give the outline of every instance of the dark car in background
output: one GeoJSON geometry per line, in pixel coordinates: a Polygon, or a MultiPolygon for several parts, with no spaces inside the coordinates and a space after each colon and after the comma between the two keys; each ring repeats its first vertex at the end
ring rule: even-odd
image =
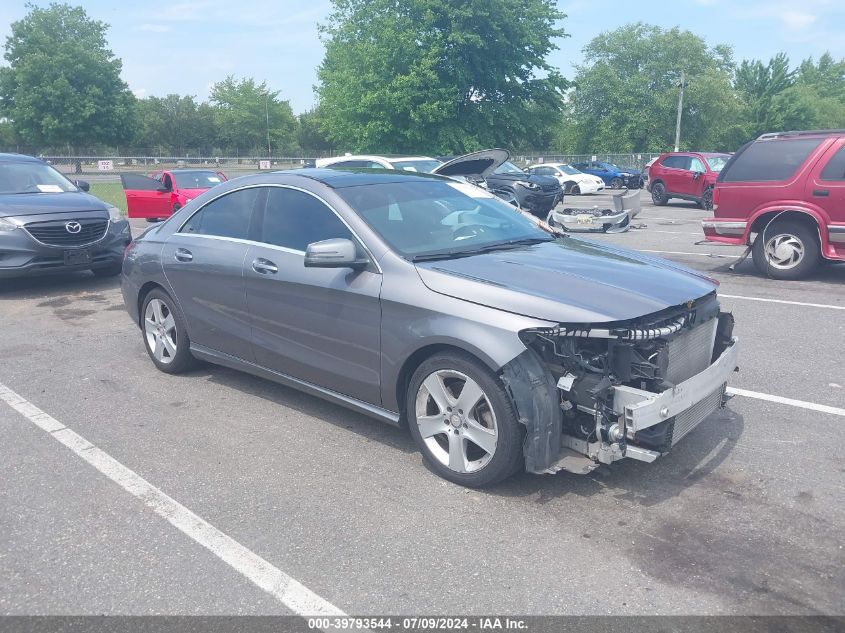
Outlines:
{"type": "MultiPolygon", "coordinates": [[[[738,348],[731,315],[720,312],[714,280],[676,264],[614,246],[567,238],[476,185],[449,177],[394,170],[303,169],[241,177],[207,191],[166,221],[148,230],[127,249],[122,281],[123,298],[154,365],[165,373],[183,372],[196,358],[241,370],[305,391],[395,425],[406,425],[433,472],[467,487],[494,483],[517,472],[550,473],[565,470],[582,474],[625,457],[647,462],[656,460],[723,404],[726,381],[736,367],[738,348]]],[[[464,164],[466,173],[480,171],[492,156],[481,153],[476,169],[464,164]]]]}
{"type": "Polygon", "coordinates": [[[655,205],[660,206],[666,205],[669,200],[676,198],[695,202],[701,209],[711,209],[713,200],[712,194],[718,175],[729,159],[731,154],[721,153],[687,152],[662,153],[650,166],[648,172],[648,187],[655,205]]]}
{"type": "Polygon", "coordinates": [[[722,243],[751,246],[754,264],[761,273],[777,279],[799,279],[809,274],[824,261],[845,261],[845,130],[795,131],[766,134],[740,148],[721,170],[713,194],[713,216],[702,221],[706,240],[722,243]]]}
{"type": "Polygon", "coordinates": [[[635,169],[624,169],[612,163],[597,161],[576,163],[572,166],[584,173],[591,174],[597,176],[603,180],[609,188],[618,189],[625,187],[630,189],[641,188],[643,184],[642,177],[640,171],[635,169]]]}
{"type": "Polygon", "coordinates": [[[532,174],[527,170],[521,169],[509,161],[510,155],[508,151],[503,149],[488,149],[456,157],[438,157],[445,163],[435,169],[433,173],[450,176],[474,177],[488,189],[504,199],[510,200],[536,217],[545,219],[548,214],[564,197],[564,191],[557,179],[553,176],[532,174]]]}
{"type": "Polygon", "coordinates": [[[0,154],[0,278],[16,277],[82,270],[90,270],[100,277],[120,274],[124,249],[131,241],[129,223],[118,209],[87,193],[88,184],[81,181],[72,182],[56,170],[39,159],[17,154],[0,154]]]}

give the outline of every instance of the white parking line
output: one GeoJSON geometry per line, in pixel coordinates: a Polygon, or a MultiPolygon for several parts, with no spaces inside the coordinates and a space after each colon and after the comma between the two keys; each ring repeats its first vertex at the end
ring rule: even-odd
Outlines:
{"type": "Polygon", "coordinates": [[[845,310],[845,306],[839,306],[827,304],[822,304],[802,302],[786,300],[781,300],[765,298],[742,296],[719,293],[719,297],[753,301],[773,303],[811,307],[839,310],[845,310]]]}
{"type": "Polygon", "coordinates": [[[148,507],[190,538],[211,552],[298,615],[344,616],[344,612],[314,593],[294,579],[236,541],[208,523],[103,451],[5,386],[0,382],[0,398],[22,415],[125,490],[140,500],[148,507]]]}
{"type": "Polygon", "coordinates": [[[806,409],[845,417],[845,409],[836,407],[787,398],[779,396],[736,388],[728,387],[727,391],[729,394],[763,400],[806,409]]]}

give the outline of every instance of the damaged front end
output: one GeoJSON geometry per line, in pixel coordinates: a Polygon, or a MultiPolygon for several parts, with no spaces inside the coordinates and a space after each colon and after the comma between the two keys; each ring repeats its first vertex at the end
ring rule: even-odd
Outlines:
{"type": "Polygon", "coordinates": [[[610,463],[626,457],[651,462],[664,453],[724,403],[727,378],[737,369],[738,341],[733,335],[733,315],[720,312],[715,292],[696,301],[633,320],[595,325],[569,324],[521,331],[520,336],[528,350],[503,367],[502,375],[527,432],[525,446],[526,470],[536,473],[551,473],[563,470],[585,474],[602,463],[610,463]]]}

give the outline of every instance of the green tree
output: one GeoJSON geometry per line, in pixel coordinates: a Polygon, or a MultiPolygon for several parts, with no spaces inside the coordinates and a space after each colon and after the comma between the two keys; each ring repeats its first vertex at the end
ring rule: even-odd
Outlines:
{"type": "Polygon", "coordinates": [[[135,143],[139,148],[160,149],[175,154],[181,155],[191,151],[203,153],[210,153],[216,142],[216,131],[213,108],[207,103],[197,104],[193,96],[184,96],[170,94],[162,98],[152,96],[136,102],[137,125],[135,143]]]}
{"type": "Polygon", "coordinates": [[[679,86],[682,70],[687,84],[683,111],[681,144],[683,148],[707,149],[729,149],[735,146],[723,137],[736,133],[738,103],[731,87],[732,53],[728,46],[709,47],[703,39],[691,32],[673,28],[667,30],[638,22],[597,36],[584,49],[584,63],[576,68],[575,88],[570,97],[575,128],[576,152],[636,152],[672,149],[674,141],[679,86]]]}
{"type": "Polygon", "coordinates": [[[327,138],[322,128],[323,120],[321,109],[317,106],[299,115],[298,120],[297,136],[299,145],[302,150],[306,152],[326,152],[333,149],[334,145],[331,140],[327,138]]]}
{"type": "Polygon", "coordinates": [[[460,152],[493,145],[512,146],[536,131],[536,113],[551,117],[562,110],[562,91],[568,84],[546,61],[547,54],[555,48],[554,39],[566,35],[556,24],[565,16],[557,10],[555,0],[461,0],[333,0],[333,10],[322,30],[327,52],[317,74],[321,83],[317,87],[323,118],[322,128],[339,147],[353,151],[387,151],[417,153],[460,152]]]}
{"type": "Polygon", "coordinates": [[[45,8],[28,5],[29,13],[21,20],[11,24],[11,33],[5,42],[5,58],[10,66],[0,69],[0,97],[7,117],[13,121],[17,133],[27,143],[57,147],[74,146],[78,147],[123,142],[131,137],[133,97],[120,77],[122,63],[107,47],[105,23],[90,19],[83,8],[54,3],[45,8]]]}
{"type": "Polygon", "coordinates": [[[278,99],[279,91],[270,91],[265,82],[258,84],[252,77],[238,81],[232,75],[213,85],[210,95],[210,101],[214,109],[219,140],[226,149],[235,149],[240,152],[254,152],[263,155],[267,153],[267,137],[269,129],[271,151],[274,155],[295,153],[298,149],[296,134],[296,120],[288,101],[278,99]]]}

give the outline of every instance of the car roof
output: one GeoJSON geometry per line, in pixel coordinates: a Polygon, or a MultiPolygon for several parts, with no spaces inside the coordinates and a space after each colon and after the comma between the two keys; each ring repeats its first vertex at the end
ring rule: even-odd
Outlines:
{"type": "Polygon", "coordinates": [[[9,162],[34,163],[44,163],[41,159],[31,156],[22,154],[14,153],[0,153],[0,161],[9,162]]]}
{"type": "Polygon", "coordinates": [[[816,137],[845,136],[845,129],[829,129],[825,130],[785,131],[763,134],[755,140],[767,140],[788,137],[795,137],[799,136],[808,137],[816,137]]]}
{"type": "Polygon", "coordinates": [[[273,172],[279,174],[301,176],[320,182],[332,188],[337,189],[355,186],[418,181],[422,179],[437,180],[449,180],[444,177],[418,172],[388,169],[360,168],[303,168],[273,172]]]}

